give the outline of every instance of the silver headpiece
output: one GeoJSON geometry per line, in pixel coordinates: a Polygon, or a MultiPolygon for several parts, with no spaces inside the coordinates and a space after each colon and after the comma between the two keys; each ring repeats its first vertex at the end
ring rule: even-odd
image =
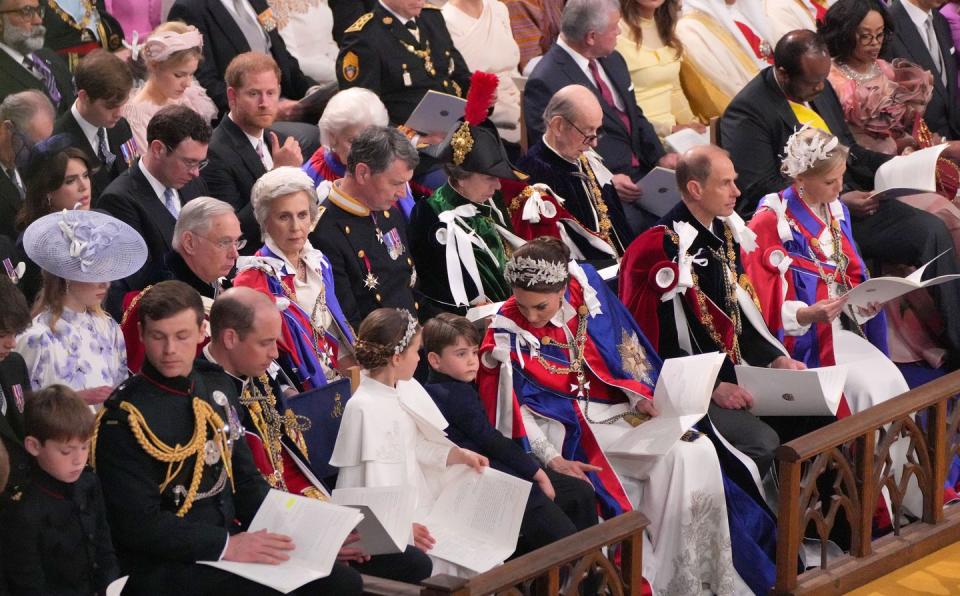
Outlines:
{"type": "Polygon", "coordinates": [[[406,309],[396,309],[407,317],[407,327],[404,335],[394,348],[394,354],[397,355],[401,354],[409,345],[417,331],[418,325],[416,318],[406,309]]]}
{"type": "Polygon", "coordinates": [[[569,277],[568,265],[564,263],[553,262],[542,259],[535,259],[521,256],[514,257],[507,262],[504,271],[504,278],[512,285],[521,287],[530,287],[542,284],[552,285],[566,282],[569,277]]]}
{"type": "Polygon", "coordinates": [[[806,124],[790,136],[785,148],[785,154],[782,159],[781,171],[788,176],[793,178],[809,170],[817,163],[830,157],[832,152],[839,144],[838,138],[825,133],[806,138],[801,134],[812,127],[806,124]]]}

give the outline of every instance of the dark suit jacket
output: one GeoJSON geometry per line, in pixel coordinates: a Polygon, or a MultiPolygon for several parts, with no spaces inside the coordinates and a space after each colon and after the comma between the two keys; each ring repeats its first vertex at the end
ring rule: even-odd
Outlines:
{"type": "Polygon", "coordinates": [[[18,352],[12,352],[0,362],[0,387],[3,393],[1,399],[5,400],[6,414],[0,416],[0,438],[9,455],[10,463],[10,474],[7,487],[0,497],[0,508],[4,507],[8,498],[22,489],[30,475],[32,458],[23,446],[24,434],[22,411],[15,398],[14,385],[19,385],[25,397],[31,388],[28,372],[23,358],[18,352]]]}
{"type": "Polygon", "coordinates": [[[71,135],[74,139],[73,145],[86,153],[91,164],[99,170],[91,174],[92,188],[91,199],[94,203],[111,182],[128,169],[131,162],[135,159],[135,154],[129,163],[121,151],[121,146],[132,138],[132,133],[129,125],[125,119],[121,118],[113,128],[107,130],[107,139],[110,150],[116,157],[112,165],[108,166],[101,162],[97,154],[92,148],[79,124],[69,109],[55,122],[54,133],[58,134],[62,133],[71,135]]]}
{"type": "MultiPolygon", "coordinates": [[[[7,95],[31,89],[38,90],[46,94],[46,90],[42,82],[34,76],[21,64],[16,63],[5,51],[0,50],[0,99],[7,95]]],[[[53,104],[60,114],[69,110],[75,99],[75,91],[71,74],[65,61],[51,50],[43,48],[35,53],[46,63],[53,73],[61,98],[59,104],[53,104]]]]}
{"type": "Polygon", "coordinates": [[[528,137],[531,145],[540,140],[544,131],[542,116],[549,101],[556,92],[569,84],[579,84],[593,90],[603,110],[603,135],[596,150],[603,158],[606,166],[613,172],[626,174],[635,179],[641,177],[654,167],[665,152],[653,128],[636,103],[628,69],[622,56],[616,50],[608,57],[599,59],[600,64],[613,84],[612,92],[618,94],[623,101],[631,123],[631,132],[627,130],[614,109],[605,102],[598,89],[573,60],[566,50],[555,44],[543,57],[533,70],[525,86],[523,97],[523,110],[528,137]],[[631,155],[637,155],[640,166],[631,167],[631,155]]]}
{"type": "Polygon", "coordinates": [[[16,216],[23,203],[18,190],[11,179],[0,168],[0,234],[9,238],[11,242],[15,242],[19,234],[15,227],[16,216]]]}
{"type": "MultiPolygon", "coordinates": [[[[128,224],[142,236],[148,248],[148,259],[143,268],[132,276],[112,283],[108,292],[107,309],[111,314],[121,313],[123,296],[129,291],[140,289],[159,280],[165,255],[172,250],[172,240],[176,220],[157,196],[138,165],[125,172],[110,184],[94,204],[95,208],[102,210],[128,224]]],[[[197,177],[178,191],[182,205],[195,198],[209,194],[204,179],[197,177]]]]}
{"type": "MultiPolygon", "coordinates": [[[[223,118],[228,110],[224,75],[229,62],[237,55],[251,50],[240,28],[220,0],[176,0],[170,10],[168,20],[181,20],[198,28],[204,37],[203,58],[196,73],[196,78],[216,104],[223,118]]],[[[281,71],[281,91],[283,96],[290,99],[301,99],[315,82],[301,71],[298,61],[289,52],[275,27],[268,34],[271,45],[270,51],[281,71]]],[[[269,9],[268,0],[249,0],[254,12],[258,15],[269,9]]]]}
{"type": "MultiPolygon", "coordinates": [[[[737,94],[726,109],[720,120],[719,144],[729,152],[738,175],[737,183],[742,193],[737,203],[737,212],[746,217],[752,216],[760,199],[766,194],[783,190],[791,183],[780,171],[782,153],[789,137],[800,125],[775,79],[771,66],[762,71],[737,94]]],[[[873,179],[877,168],[892,156],[868,150],[856,143],[845,121],[839,99],[829,82],[825,81],[825,89],[810,103],[840,142],[850,148],[844,185],[850,189],[869,190],[873,188],[873,179]]]]}
{"type": "MultiPolygon", "coordinates": [[[[210,195],[233,205],[240,220],[242,233],[248,244],[243,254],[251,254],[259,248],[260,231],[253,214],[250,202],[251,191],[254,184],[266,171],[259,157],[242,129],[230,118],[225,116],[214,130],[208,148],[209,165],[200,172],[208,187],[210,195]]],[[[268,131],[264,131],[264,139],[267,150],[273,152],[268,131]]],[[[282,145],[286,137],[278,132],[274,131],[282,145]]]]}
{"type": "Polygon", "coordinates": [[[938,75],[932,58],[921,34],[903,6],[900,0],[895,0],[888,6],[888,12],[894,24],[893,32],[883,49],[884,59],[904,58],[933,73],[934,91],[925,113],[925,120],[930,130],[950,139],[960,139],[960,110],[957,105],[957,62],[949,24],[937,9],[932,11],[934,26],[942,55],[947,82],[945,87],[938,75]]]}
{"type": "Polygon", "coordinates": [[[471,384],[458,381],[448,376],[431,369],[428,381],[424,387],[449,424],[445,430],[449,439],[460,447],[472,450],[488,457],[492,468],[530,481],[540,468],[536,461],[515,442],[497,431],[489,421],[475,387],[471,384]]]}

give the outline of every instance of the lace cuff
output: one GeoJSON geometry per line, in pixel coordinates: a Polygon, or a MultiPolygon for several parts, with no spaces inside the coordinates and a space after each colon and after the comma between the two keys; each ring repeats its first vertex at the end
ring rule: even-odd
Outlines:
{"type": "Polygon", "coordinates": [[[527,437],[531,447],[531,453],[541,464],[545,465],[560,454],[545,435],[536,420],[533,413],[526,406],[521,406],[521,412],[526,432],[527,437]]]}

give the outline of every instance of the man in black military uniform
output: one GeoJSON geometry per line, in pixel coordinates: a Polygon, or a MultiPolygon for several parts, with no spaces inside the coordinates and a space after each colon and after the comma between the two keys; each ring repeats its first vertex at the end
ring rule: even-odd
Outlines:
{"type": "MultiPolygon", "coordinates": [[[[424,7],[423,0],[381,0],[371,12],[366,13],[345,30],[337,63],[337,76],[341,88],[362,87],[372,90],[380,97],[388,111],[391,123],[400,125],[404,124],[424,95],[430,90],[465,97],[469,83],[470,72],[461,54],[455,47],[440,12],[432,7],[424,7]]],[[[441,133],[441,138],[446,131],[418,131],[422,133],[441,133]]]]}
{"type": "Polygon", "coordinates": [[[119,56],[125,60],[128,52],[123,46],[124,32],[121,25],[106,9],[105,0],[95,0],[88,2],[64,2],[56,0],[43,0],[42,5],[47,5],[42,23],[46,29],[46,46],[64,57],[72,71],[82,58],[92,51],[99,48],[112,52],[123,50],[119,56]]]}
{"type": "MultiPolygon", "coordinates": [[[[285,560],[294,546],[287,536],[265,532],[244,532],[270,488],[256,467],[242,434],[236,388],[219,366],[194,361],[196,346],[202,338],[203,307],[199,294],[181,281],[160,282],[141,299],[139,315],[146,357],[142,372],[121,385],[105,404],[90,455],[102,483],[108,517],[122,571],[130,575],[124,594],[273,594],[277,593],[242,577],[196,562],[218,560],[275,564],[285,560]],[[196,465],[203,468],[196,476],[196,465]]],[[[329,576],[302,586],[294,594],[360,594],[363,586],[358,573],[338,562],[329,576]]]]}
{"type": "Polygon", "coordinates": [[[416,272],[406,239],[406,223],[395,202],[406,193],[406,185],[419,161],[416,151],[404,135],[394,128],[373,126],[367,129],[353,141],[347,163],[347,171],[344,178],[334,183],[324,204],[326,208],[310,237],[311,244],[322,251],[330,261],[333,270],[336,296],[348,322],[355,327],[373,310],[383,307],[403,308],[415,313],[419,307],[415,300],[412,288],[416,280],[416,272]]]}

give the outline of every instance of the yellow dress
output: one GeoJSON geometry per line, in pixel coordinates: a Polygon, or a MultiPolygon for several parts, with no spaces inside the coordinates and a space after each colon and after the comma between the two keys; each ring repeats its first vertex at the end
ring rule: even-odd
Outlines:
{"type": "Polygon", "coordinates": [[[643,111],[644,115],[653,125],[658,135],[662,138],[670,134],[676,124],[687,124],[695,119],[680,83],[681,58],[674,49],[665,45],[658,34],[654,20],[650,19],[641,19],[642,43],[637,45],[628,26],[622,20],[616,48],[625,59],[631,78],[637,103],[643,111]]]}

